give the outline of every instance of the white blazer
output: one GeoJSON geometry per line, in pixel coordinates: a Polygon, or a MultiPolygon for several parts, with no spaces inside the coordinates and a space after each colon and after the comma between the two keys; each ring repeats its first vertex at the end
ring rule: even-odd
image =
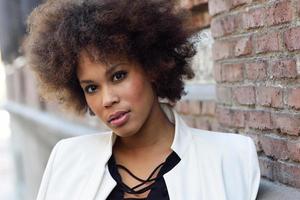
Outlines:
{"type": "MultiPolygon", "coordinates": [[[[258,190],[260,179],[260,172],[255,145],[250,137],[235,134],[214,132],[196,129],[188,127],[176,112],[168,106],[161,104],[164,111],[172,122],[175,123],[175,136],[171,148],[177,153],[181,160],[173,169],[164,175],[165,180],[169,195],[171,200],[255,200],[258,190]]],[[[112,153],[112,147],[117,136],[111,132],[104,133],[75,137],[61,140],[55,146],[50,156],[41,184],[37,198],[37,200],[105,200],[116,185],[107,168],[107,163],[112,153]]]]}

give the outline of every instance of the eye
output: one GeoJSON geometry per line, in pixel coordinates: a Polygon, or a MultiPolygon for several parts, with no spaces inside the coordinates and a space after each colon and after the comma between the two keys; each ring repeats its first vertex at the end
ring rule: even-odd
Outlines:
{"type": "Polygon", "coordinates": [[[90,94],[94,93],[97,89],[97,86],[95,85],[89,85],[84,88],[85,93],[90,94]]]}
{"type": "Polygon", "coordinates": [[[127,74],[127,72],[123,71],[119,71],[115,73],[112,75],[112,80],[113,82],[118,81],[119,81],[125,78],[127,74]]]}

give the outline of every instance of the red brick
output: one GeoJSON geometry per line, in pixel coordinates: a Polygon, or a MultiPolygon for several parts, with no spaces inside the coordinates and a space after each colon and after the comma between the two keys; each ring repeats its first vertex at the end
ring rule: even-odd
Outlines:
{"type": "Polygon", "coordinates": [[[300,165],[295,163],[290,163],[282,161],[278,161],[275,165],[276,166],[274,172],[274,179],[275,179],[282,183],[295,187],[300,188],[300,165]]]}
{"type": "Polygon", "coordinates": [[[222,70],[221,65],[222,64],[215,63],[213,67],[214,67],[214,80],[219,83],[220,82],[222,81],[221,72],[221,68],[222,70]]]}
{"type": "Polygon", "coordinates": [[[264,177],[266,177],[272,180],[274,180],[274,169],[276,162],[267,157],[264,157],[260,156],[259,159],[259,163],[261,174],[264,177]]]}
{"type": "Polygon", "coordinates": [[[225,1],[215,0],[210,0],[208,4],[209,8],[209,13],[212,17],[213,16],[222,12],[227,11],[228,11],[231,5],[230,1],[227,1],[223,0],[225,1]]]}
{"type": "Polygon", "coordinates": [[[197,128],[205,130],[211,130],[211,126],[209,120],[205,118],[201,117],[199,117],[195,119],[195,128],[197,128]]]}
{"type": "Polygon", "coordinates": [[[216,115],[219,123],[223,125],[230,126],[231,126],[232,122],[232,117],[231,112],[228,108],[218,107],[217,106],[216,112],[217,114],[216,115]]]}
{"type": "Polygon", "coordinates": [[[218,122],[216,118],[214,118],[210,120],[211,131],[213,131],[218,132],[220,128],[220,124],[218,122]]]}
{"type": "Polygon", "coordinates": [[[233,96],[235,101],[240,104],[245,105],[251,105],[255,104],[255,90],[253,86],[243,86],[241,87],[233,88],[233,96]]]}
{"type": "Polygon", "coordinates": [[[262,35],[258,36],[257,35],[256,42],[256,53],[263,53],[275,51],[279,51],[280,49],[280,44],[279,33],[277,32],[273,32],[269,33],[266,33],[262,35]]]}
{"type": "Polygon", "coordinates": [[[245,74],[247,78],[247,79],[252,80],[265,80],[267,76],[267,66],[266,62],[262,61],[258,62],[249,63],[245,64],[245,74]]]}
{"type": "Polygon", "coordinates": [[[242,19],[243,28],[247,29],[260,27],[264,26],[265,12],[265,8],[254,8],[256,9],[252,9],[247,12],[243,14],[242,19]]]}
{"type": "Polygon", "coordinates": [[[222,81],[231,82],[242,81],[243,79],[243,64],[237,63],[239,64],[226,64],[222,65],[222,74],[221,72],[222,77],[222,81]]]}
{"type": "Polygon", "coordinates": [[[213,101],[203,101],[202,104],[202,113],[200,114],[205,115],[213,116],[215,115],[216,107],[216,103],[213,101]]]}
{"type": "Polygon", "coordinates": [[[275,25],[287,22],[290,22],[292,19],[292,12],[293,14],[292,6],[291,2],[287,0],[282,0],[284,1],[278,1],[276,2],[268,9],[267,14],[267,24],[270,25],[275,25]]]}
{"type": "Polygon", "coordinates": [[[245,117],[246,113],[244,111],[234,110],[232,112],[232,120],[231,125],[238,128],[242,128],[245,127],[245,117]]]}
{"type": "Polygon", "coordinates": [[[287,160],[288,158],[288,154],[287,141],[285,138],[279,137],[275,135],[261,135],[260,138],[260,142],[263,150],[266,155],[277,159],[287,160]]]}
{"type": "Polygon", "coordinates": [[[279,87],[270,87],[262,86],[256,88],[256,99],[258,104],[263,106],[267,106],[279,108],[282,108],[284,104],[283,101],[283,92],[281,88],[279,87]]]}
{"type": "Polygon", "coordinates": [[[261,130],[272,129],[273,127],[271,116],[272,115],[268,112],[264,111],[252,111],[248,112],[248,126],[252,128],[260,129],[261,130]]]}
{"type": "Polygon", "coordinates": [[[296,78],[297,76],[297,71],[296,60],[294,59],[282,59],[284,60],[279,60],[271,62],[270,69],[271,78],[277,79],[280,78],[296,78]]]}
{"type": "Polygon", "coordinates": [[[219,18],[213,18],[211,25],[212,36],[214,37],[218,37],[230,34],[236,31],[239,27],[239,17],[238,19],[237,15],[226,15],[226,16],[219,18]]]}
{"type": "Polygon", "coordinates": [[[300,14],[300,0],[295,0],[295,5],[296,3],[295,7],[296,9],[296,13],[299,18],[300,14]]]}
{"type": "Polygon", "coordinates": [[[285,32],[284,33],[284,41],[286,48],[290,51],[299,50],[300,48],[300,27],[297,27],[289,29],[285,32]]]}
{"type": "Polygon", "coordinates": [[[292,88],[288,90],[287,98],[287,102],[288,106],[296,109],[300,109],[300,88],[292,88]]]}
{"type": "Polygon", "coordinates": [[[192,115],[200,115],[201,113],[201,102],[196,100],[190,100],[188,104],[189,108],[189,114],[192,115]]]}
{"type": "Polygon", "coordinates": [[[219,123],[223,125],[224,125],[231,127],[236,127],[241,128],[245,126],[245,113],[244,111],[228,109],[229,108],[218,107],[217,110],[217,116],[216,114],[219,123]]]}
{"type": "Polygon", "coordinates": [[[300,133],[300,114],[279,113],[278,113],[274,113],[272,116],[272,118],[275,128],[282,130],[281,131],[281,132],[286,133],[290,135],[299,135],[300,133]]]}
{"type": "Polygon", "coordinates": [[[299,162],[300,162],[300,141],[299,139],[294,141],[289,141],[288,140],[287,145],[289,152],[289,157],[293,160],[299,162]]]}
{"type": "Polygon", "coordinates": [[[231,8],[242,5],[249,3],[253,2],[251,1],[253,0],[232,0],[232,4],[231,8]]]}
{"type": "Polygon", "coordinates": [[[216,92],[217,99],[219,103],[230,104],[231,104],[232,100],[232,95],[231,88],[229,87],[217,85],[216,92]]]}
{"type": "Polygon", "coordinates": [[[235,47],[234,54],[236,56],[243,56],[248,55],[252,53],[253,46],[252,45],[252,37],[250,36],[246,37],[244,37],[237,40],[235,47]]]}
{"type": "Polygon", "coordinates": [[[232,52],[233,47],[233,43],[229,41],[215,41],[212,48],[213,55],[213,59],[216,60],[218,60],[232,57],[233,53],[232,52]]]}

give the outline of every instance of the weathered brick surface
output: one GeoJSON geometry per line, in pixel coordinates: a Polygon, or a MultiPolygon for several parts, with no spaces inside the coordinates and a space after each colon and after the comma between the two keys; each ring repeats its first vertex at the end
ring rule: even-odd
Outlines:
{"type": "Polygon", "coordinates": [[[273,107],[280,108],[284,106],[283,99],[283,92],[282,88],[278,87],[270,87],[262,86],[256,88],[256,96],[257,104],[264,106],[268,106],[273,107]]]}
{"type": "Polygon", "coordinates": [[[218,107],[217,110],[217,117],[220,124],[225,125],[232,127],[234,127],[241,128],[245,126],[245,117],[246,113],[243,111],[237,110],[233,110],[226,108],[222,107],[218,107]]]}
{"type": "Polygon", "coordinates": [[[284,59],[280,60],[276,60],[271,62],[270,65],[270,71],[271,77],[276,78],[274,79],[289,78],[296,78],[297,76],[297,71],[296,60],[294,59],[284,59]]]}
{"type": "Polygon", "coordinates": [[[262,130],[273,129],[273,125],[271,115],[271,113],[266,111],[251,111],[249,112],[248,113],[248,120],[247,122],[249,127],[262,130]]]}
{"type": "Polygon", "coordinates": [[[239,28],[240,24],[240,20],[238,15],[228,15],[230,16],[226,16],[218,18],[212,20],[211,24],[211,28],[213,37],[217,37],[227,35],[234,32],[239,28]]]}
{"type": "Polygon", "coordinates": [[[292,140],[287,142],[287,146],[289,153],[289,157],[293,160],[297,162],[300,162],[300,141],[299,139],[297,140],[292,140]]]}
{"type": "Polygon", "coordinates": [[[238,57],[239,56],[243,56],[251,54],[253,49],[252,42],[252,37],[250,36],[246,36],[248,37],[239,38],[236,43],[234,51],[234,55],[238,57]]]}
{"type": "Polygon", "coordinates": [[[222,86],[217,86],[216,90],[217,100],[219,103],[230,104],[231,104],[232,100],[232,91],[230,87],[222,86]]]}
{"type": "Polygon", "coordinates": [[[194,124],[195,124],[195,128],[197,128],[205,130],[209,130],[213,129],[211,127],[211,125],[208,119],[202,118],[196,118],[194,124]]]}
{"type": "Polygon", "coordinates": [[[273,113],[272,115],[272,119],[276,128],[280,129],[282,133],[285,133],[290,135],[294,135],[296,136],[300,134],[300,114],[281,113],[273,113]]]}
{"type": "Polygon", "coordinates": [[[274,173],[277,173],[275,172],[274,171],[274,167],[276,164],[276,162],[267,157],[259,157],[259,162],[261,174],[264,177],[266,177],[272,180],[274,180],[274,173]]]}
{"type": "Polygon", "coordinates": [[[253,2],[251,1],[253,0],[233,0],[231,4],[231,8],[242,5],[249,3],[253,2]]]}
{"type": "Polygon", "coordinates": [[[264,26],[265,22],[264,23],[266,12],[266,11],[264,7],[259,7],[261,8],[250,9],[252,10],[247,11],[242,14],[242,23],[241,23],[243,28],[246,29],[255,28],[264,26]]]}
{"type": "Polygon", "coordinates": [[[233,88],[233,95],[235,102],[239,103],[237,104],[247,105],[251,105],[255,104],[255,90],[253,86],[243,86],[241,87],[233,88]]]}
{"type": "Polygon", "coordinates": [[[289,29],[284,32],[284,41],[286,48],[290,51],[299,50],[300,48],[300,27],[297,27],[289,29]]]}
{"type": "Polygon", "coordinates": [[[259,62],[246,63],[245,66],[245,74],[246,78],[250,80],[255,81],[265,80],[267,77],[267,66],[266,62],[262,61],[257,61],[259,62]]]}
{"type": "Polygon", "coordinates": [[[292,5],[291,1],[287,0],[282,0],[284,1],[277,1],[273,4],[270,7],[267,12],[267,24],[270,25],[275,25],[291,21],[293,16],[292,5]]]}
{"type": "Polygon", "coordinates": [[[190,100],[188,104],[188,113],[194,115],[200,115],[201,113],[201,105],[200,101],[196,100],[190,100]]]}
{"type": "Polygon", "coordinates": [[[213,45],[213,58],[214,60],[218,60],[232,57],[233,56],[233,52],[232,47],[233,49],[234,44],[233,44],[229,41],[216,41],[213,45]]]}
{"type": "Polygon", "coordinates": [[[222,77],[222,81],[231,82],[242,81],[243,79],[243,64],[239,63],[237,64],[226,64],[222,65],[222,74],[221,72],[222,77]]]}
{"type": "Polygon", "coordinates": [[[300,165],[298,164],[281,161],[277,161],[273,168],[274,172],[273,171],[274,177],[274,179],[276,179],[283,183],[299,188],[300,188],[300,165]]]}
{"type": "Polygon", "coordinates": [[[213,67],[214,69],[214,73],[213,71],[214,75],[213,73],[214,77],[214,80],[217,82],[221,82],[222,81],[221,68],[222,70],[221,65],[222,64],[219,64],[215,63],[213,67]]]}
{"type": "Polygon", "coordinates": [[[260,142],[263,150],[266,155],[276,159],[288,160],[288,153],[287,142],[286,144],[287,139],[283,137],[279,137],[274,135],[268,134],[270,135],[264,135],[260,136],[260,142]]]}
{"type": "Polygon", "coordinates": [[[288,185],[290,185],[299,188],[300,186],[300,166],[294,163],[290,163],[285,161],[274,161],[266,157],[260,157],[259,160],[261,171],[262,176],[266,177],[273,180],[277,180],[288,185]]]}
{"type": "Polygon", "coordinates": [[[203,101],[202,104],[202,110],[201,114],[203,115],[207,115],[214,116],[216,111],[216,103],[212,101],[203,101]]]}
{"type": "Polygon", "coordinates": [[[216,116],[220,131],[233,131],[248,135],[249,133],[253,134],[257,148],[260,153],[260,167],[263,176],[290,186],[300,188],[300,91],[299,87],[300,79],[300,66],[299,62],[300,54],[300,28],[299,24],[300,14],[300,0],[277,0],[271,1],[261,0],[257,1],[235,0],[209,0],[210,13],[214,15],[212,21],[212,33],[215,38],[215,44],[213,50],[215,65],[215,77],[217,84],[217,103],[216,116]]]}
{"type": "Polygon", "coordinates": [[[279,51],[281,47],[280,46],[280,36],[278,32],[273,32],[269,33],[265,33],[262,35],[257,36],[255,41],[256,43],[256,53],[265,53],[270,52],[279,51]]]}
{"type": "Polygon", "coordinates": [[[287,103],[289,107],[297,109],[300,109],[300,88],[290,88],[289,90],[288,88],[287,95],[287,103]]]}
{"type": "Polygon", "coordinates": [[[224,1],[222,0],[223,1],[217,0],[210,0],[208,6],[209,4],[209,11],[210,15],[214,16],[215,15],[225,11],[229,10],[230,6],[229,1],[225,0],[224,1]]]}

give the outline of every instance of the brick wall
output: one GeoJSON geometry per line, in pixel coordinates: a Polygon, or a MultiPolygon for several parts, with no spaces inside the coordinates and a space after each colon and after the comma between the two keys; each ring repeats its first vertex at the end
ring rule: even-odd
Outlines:
{"type": "Polygon", "coordinates": [[[209,11],[212,16],[211,29],[215,42],[213,48],[214,67],[215,79],[217,83],[217,96],[216,115],[219,128],[224,131],[234,132],[251,136],[255,140],[259,154],[260,166],[263,177],[300,189],[300,67],[300,0],[269,1],[239,0],[209,0],[209,11]]]}

